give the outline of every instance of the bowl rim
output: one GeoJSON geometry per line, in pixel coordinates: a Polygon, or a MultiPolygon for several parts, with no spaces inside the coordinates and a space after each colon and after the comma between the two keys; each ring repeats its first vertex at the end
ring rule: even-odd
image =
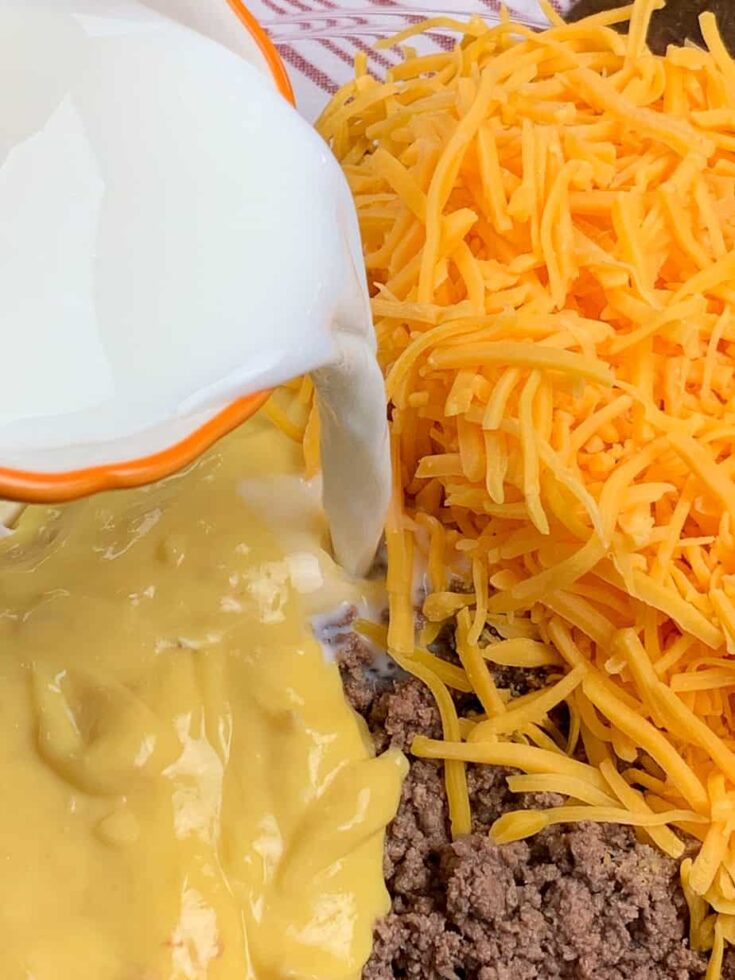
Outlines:
{"type": "MultiPolygon", "coordinates": [[[[253,393],[235,400],[179,441],[157,452],[139,457],[65,471],[36,471],[0,466],[0,498],[31,503],[59,502],[76,499],[99,491],[138,486],[157,481],[185,467],[221,438],[252,416],[265,402],[271,394],[271,389],[253,393]]],[[[231,9],[257,46],[279,92],[291,103],[295,104],[293,89],[284,64],[275,46],[266,32],[242,0],[223,0],[231,9]]]]}

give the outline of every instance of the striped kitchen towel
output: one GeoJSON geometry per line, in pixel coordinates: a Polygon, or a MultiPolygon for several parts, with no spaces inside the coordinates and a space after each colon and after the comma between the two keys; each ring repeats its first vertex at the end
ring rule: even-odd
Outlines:
{"type": "MultiPolygon", "coordinates": [[[[425,18],[444,15],[462,19],[474,14],[482,16],[490,22],[497,21],[500,8],[499,0],[246,0],[252,12],[266,29],[276,45],[286,65],[296,94],[298,106],[307,118],[314,119],[321,110],[330,94],[351,77],[355,55],[361,51],[367,53],[371,69],[378,75],[401,57],[396,51],[373,51],[375,42],[425,18]]],[[[544,26],[546,19],[534,0],[512,0],[506,5],[512,17],[536,26],[544,26]]],[[[453,45],[452,33],[438,27],[429,39],[421,39],[421,44],[437,47],[453,45]]],[[[561,0],[556,0],[553,5],[561,10],[564,4],[561,0]]]]}

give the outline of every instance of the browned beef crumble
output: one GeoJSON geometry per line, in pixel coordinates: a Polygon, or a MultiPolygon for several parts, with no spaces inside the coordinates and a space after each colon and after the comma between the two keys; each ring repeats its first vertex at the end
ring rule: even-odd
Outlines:
{"type": "MultiPolygon", "coordinates": [[[[704,976],[706,957],[688,948],[688,917],[675,862],[637,840],[629,828],[591,824],[552,827],[528,841],[498,847],[490,841],[487,831],[494,819],[509,808],[560,804],[561,797],[520,797],[507,789],[505,769],[483,766],[467,767],[473,815],[473,833],[453,843],[450,838],[441,763],[412,758],[398,813],[387,832],[383,870],[392,901],[391,913],[376,927],[373,953],[363,972],[363,980],[402,978],[461,980],[688,980],[704,976]]],[[[354,636],[338,655],[348,699],[365,720],[379,752],[392,744],[408,752],[414,734],[441,737],[440,721],[430,694],[419,682],[401,675],[381,680],[368,668],[371,655],[354,636]]],[[[528,682],[506,675],[502,681],[522,689],[528,682]]],[[[724,977],[735,978],[735,961],[728,961],[724,977]]]]}

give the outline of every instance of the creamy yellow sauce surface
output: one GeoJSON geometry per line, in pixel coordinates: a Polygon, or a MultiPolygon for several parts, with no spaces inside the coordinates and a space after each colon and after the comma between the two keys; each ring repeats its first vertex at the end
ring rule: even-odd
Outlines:
{"type": "Polygon", "coordinates": [[[264,422],[256,418],[185,473],[154,487],[109,494],[59,508],[28,508],[13,535],[0,542],[0,884],[0,976],[5,980],[171,980],[182,978],[356,978],[369,952],[374,919],[389,907],[382,876],[383,830],[395,811],[406,760],[394,752],[374,759],[360,722],[344,701],[338,673],[313,639],[299,592],[309,593],[335,573],[318,544],[323,524],[296,522],[316,545],[293,556],[285,517],[269,528],[249,499],[267,472],[274,513],[297,465],[296,450],[264,422]]]}

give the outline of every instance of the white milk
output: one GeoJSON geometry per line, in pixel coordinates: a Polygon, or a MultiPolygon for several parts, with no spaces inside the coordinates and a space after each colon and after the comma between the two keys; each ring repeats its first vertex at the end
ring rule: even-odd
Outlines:
{"type": "Polygon", "coordinates": [[[351,571],[363,571],[373,558],[390,489],[383,381],[377,364],[357,226],[349,190],[326,145],[275,90],[256,49],[248,42],[239,53],[150,9],[173,7],[165,0],[0,0],[0,313],[5,368],[0,393],[0,465],[37,471],[61,471],[145,455],[179,441],[237,397],[313,371],[323,418],[324,497],[337,556],[351,571]]]}

